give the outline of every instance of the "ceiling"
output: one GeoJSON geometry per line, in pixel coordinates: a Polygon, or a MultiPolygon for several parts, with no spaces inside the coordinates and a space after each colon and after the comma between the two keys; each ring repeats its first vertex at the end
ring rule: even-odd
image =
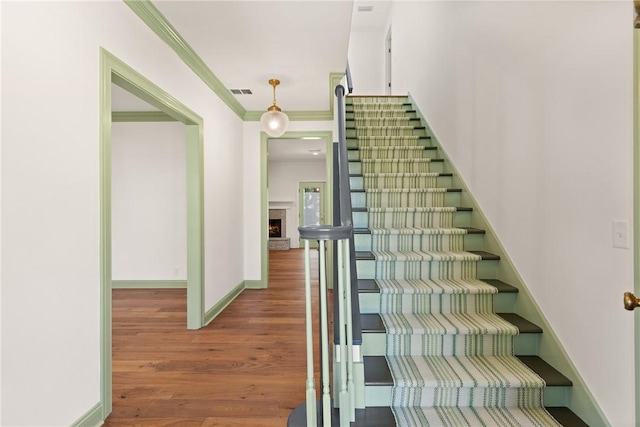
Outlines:
{"type": "MultiPolygon", "coordinates": [[[[333,91],[330,87],[330,74],[346,70],[349,36],[352,29],[364,29],[385,27],[392,1],[332,0],[287,0],[283,1],[261,0],[248,1],[244,0],[158,0],[153,3],[216,76],[229,89],[250,89],[252,95],[233,95],[247,111],[263,111],[272,104],[273,90],[267,80],[277,78],[282,82],[276,89],[277,104],[285,111],[329,111],[333,91]]],[[[113,110],[154,110],[151,106],[130,96],[126,91],[113,87],[113,110]]],[[[308,156],[308,149],[299,154],[308,156]]],[[[290,149],[289,154],[300,151],[290,149]]]]}
{"type": "Polygon", "coordinates": [[[264,110],[272,104],[273,90],[267,81],[273,77],[281,81],[276,93],[278,104],[283,110],[312,111],[329,111],[329,76],[331,72],[345,72],[353,3],[349,0],[329,1],[308,0],[286,1],[207,1],[168,0],[153,3],[228,89],[250,89],[253,95],[236,95],[236,99],[248,111],[264,110]]]}

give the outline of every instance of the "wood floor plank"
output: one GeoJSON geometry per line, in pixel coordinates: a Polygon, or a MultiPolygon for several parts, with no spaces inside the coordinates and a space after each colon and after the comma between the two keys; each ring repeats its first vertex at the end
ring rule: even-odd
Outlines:
{"type": "MultiPolygon", "coordinates": [[[[284,426],[291,411],[305,399],[305,381],[306,369],[304,311],[304,250],[294,249],[287,251],[270,251],[269,289],[245,290],[208,327],[195,331],[186,330],[186,289],[113,289],[113,368],[113,411],[104,426],[138,426],[261,427],[284,426]]],[[[317,311],[318,301],[317,286],[313,288],[313,308],[317,311]]],[[[311,251],[316,259],[318,251],[311,251]]],[[[314,332],[319,329],[315,323],[314,332]]]]}

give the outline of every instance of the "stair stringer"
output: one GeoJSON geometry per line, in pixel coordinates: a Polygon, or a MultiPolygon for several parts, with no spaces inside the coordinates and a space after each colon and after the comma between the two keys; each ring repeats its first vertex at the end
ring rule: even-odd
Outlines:
{"type": "Polygon", "coordinates": [[[408,96],[409,100],[426,129],[427,135],[431,136],[431,143],[440,150],[440,157],[445,158],[445,172],[453,173],[452,182],[453,187],[462,189],[461,202],[465,206],[473,208],[470,226],[486,230],[484,237],[484,250],[500,256],[496,278],[510,284],[519,290],[514,309],[515,313],[540,326],[544,332],[541,336],[539,350],[539,356],[571,380],[573,384],[567,398],[567,407],[588,424],[612,427],[571,359],[551,325],[547,320],[504,247],[498,238],[497,234],[464,181],[462,177],[428,121],[422,114],[418,105],[409,91],[408,96]]]}

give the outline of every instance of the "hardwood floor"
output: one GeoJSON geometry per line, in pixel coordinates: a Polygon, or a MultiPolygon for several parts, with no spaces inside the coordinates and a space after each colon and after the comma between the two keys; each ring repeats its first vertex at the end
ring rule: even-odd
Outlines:
{"type": "MultiPolygon", "coordinates": [[[[264,290],[246,290],[205,328],[194,331],[186,330],[186,290],[113,290],[113,411],[104,426],[191,426],[258,427],[285,426],[290,412],[304,400],[306,368],[304,314],[304,251],[298,248],[287,251],[270,251],[269,288],[264,290]]],[[[314,286],[314,308],[317,307],[317,286],[314,286]]]]}

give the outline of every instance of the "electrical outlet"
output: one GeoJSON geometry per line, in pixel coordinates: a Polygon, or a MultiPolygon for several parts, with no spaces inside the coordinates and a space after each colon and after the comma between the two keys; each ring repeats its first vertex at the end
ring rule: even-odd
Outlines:
{"type": "Polygon", "coordinates": [[[613,221],[613,247],[620,248],[629,248],[629,239],[628,222],[624,221],[613,221]]]}

